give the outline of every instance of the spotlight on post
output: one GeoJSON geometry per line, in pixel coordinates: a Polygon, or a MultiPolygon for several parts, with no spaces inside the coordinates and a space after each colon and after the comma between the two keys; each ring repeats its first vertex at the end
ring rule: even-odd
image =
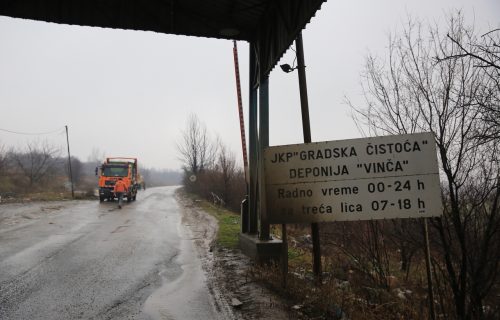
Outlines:
{"type": "Polygon", "coordinates": [[[291,67],[289,64],[283,64],[279,66],[281,67],[281,68],[284,72],[289,73],[295,70],[296,68],[291,67]]]}

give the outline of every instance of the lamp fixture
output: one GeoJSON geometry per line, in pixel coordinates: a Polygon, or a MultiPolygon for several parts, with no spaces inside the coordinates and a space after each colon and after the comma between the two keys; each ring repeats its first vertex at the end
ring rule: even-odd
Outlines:
{"type": "Polygon", "coordinates": [[[292,66],[291,66],[288,64],[284,64],[280,65],[280,67],[285,73],[289,73],[292,72],[298,68],[299,67],[295,65],[297,57],[296,51],[292,48],[290,49],[295,52],[295,55],[292,66]]]}
{"type": "Polygon", "coordinates": [[[296,69],[298,68],[296,67],[292,67],[288,64],[283,64],[281,65],[280,66],[280,67],[284,72],[289,73],[295,70],[296,69]]]}

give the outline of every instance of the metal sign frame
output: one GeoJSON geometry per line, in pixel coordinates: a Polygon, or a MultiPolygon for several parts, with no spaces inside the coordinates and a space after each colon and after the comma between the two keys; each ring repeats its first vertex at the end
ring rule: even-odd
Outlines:
{"type": "Polygon", "coordinates": [[[270,147],[264,150],[265,176],[268,218],[270,223],[300,223],[359,220],[428,217],[440,215],[442,206],[440,191],[439,173],[433,133],[419,133],[415,134],[377,137],[270,147]]]}

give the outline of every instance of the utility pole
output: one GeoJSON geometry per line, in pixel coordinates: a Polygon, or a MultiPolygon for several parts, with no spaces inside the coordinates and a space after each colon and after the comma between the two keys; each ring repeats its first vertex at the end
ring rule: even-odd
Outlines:
{"type": "Polygon", "coordinates": [[[67,144],[68,158],[69,172],[69,176],[71,184],[71,191],[72,197],[74,200],[74,189],[72,172],[71,159],[69,143],[68,127],[66,124],[65,128],[66,132],[67,144]]]}
{"type": "MultiPolygon", "coordinates": [[[[303,44],[301,32],[296,39],[296,44],[297,66],[299,78],[299,86],[301,106],[302,120],[304,143],[311,143],[311,134],[309,112],[308,103],[307,86],[305,68],[305,64],[303,44]]],[[[319,233],[319,227],[318,223],[311,223],[311,233],[313,244],[313,270],[317,283],[321,283],[321,255],[319,233]]]]}
{"type": "Polygon", "coordinates": [[[238,110],[240,125],[240,131],[242,147],[245,179],[247,186],[248,191],[248,183],[249,185],[248,176],[248,161],[246,145],[245,129],[243,111],[243,107],[241,91],[239,67],[237,45],[236,40],[233,40],[233,52],[235,72],[236,83],[237,95],[238,106],[238,110]]]}

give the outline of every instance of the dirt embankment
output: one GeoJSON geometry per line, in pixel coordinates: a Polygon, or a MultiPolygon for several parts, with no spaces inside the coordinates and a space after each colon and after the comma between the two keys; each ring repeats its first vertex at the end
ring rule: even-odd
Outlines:
{"type": "Polygon", "coordinates": [[[274,294],[263,285],[254,281],[250,273],[255,272],[252,261],[237,250],[231,250],[219,247],[215,243],[218,228],[216,219],[196,206],[191,199],[187,198],[178,192],[177,197],[179,202],[183,207],[182,223],[190,229],[194,239],[207,276],[207,284],[214,297],[215,303],[218,308],[231,308],[232,318],[237,319],[299,319],[292,312],[287,302],[274,294]]]}

